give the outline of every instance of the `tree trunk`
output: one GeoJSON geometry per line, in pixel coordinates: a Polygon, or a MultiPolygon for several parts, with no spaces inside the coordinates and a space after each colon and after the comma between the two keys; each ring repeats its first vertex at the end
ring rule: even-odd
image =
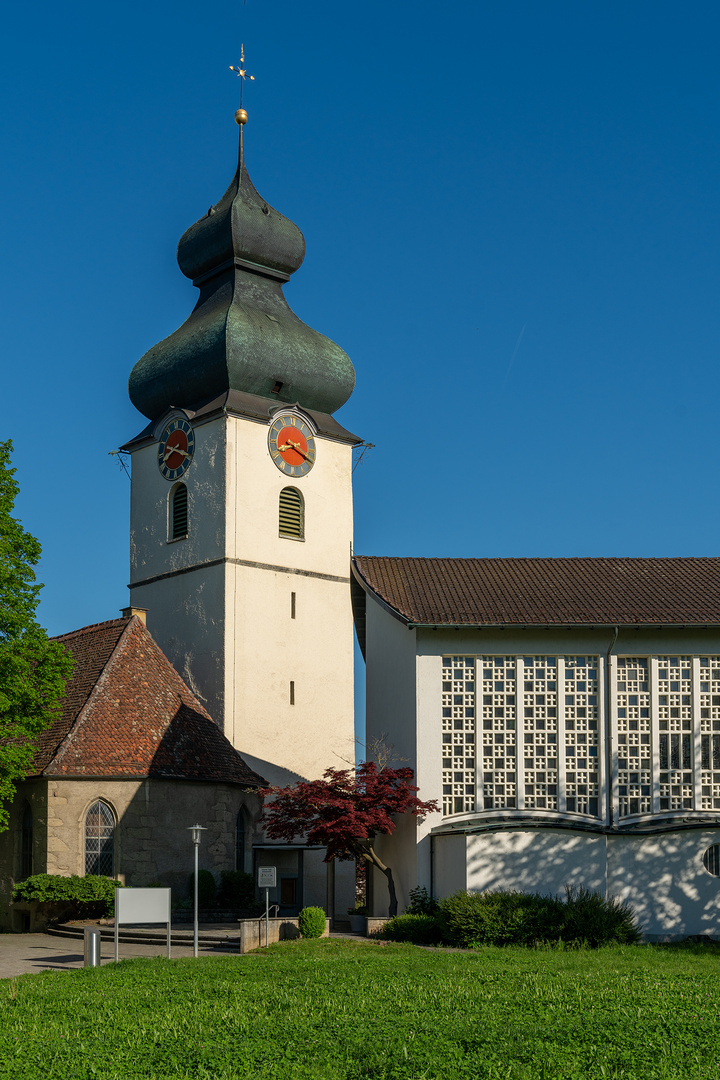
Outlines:
{"type": "Polygon", "coordinates": [[[389,909],[389,915],[391,918],[397,915],[398,911],[398,902],[391,868],[382,862],[371,845],[361,850],[360,857],[378,868],[385,876],[387,881],[390,900],[389,909]]]}

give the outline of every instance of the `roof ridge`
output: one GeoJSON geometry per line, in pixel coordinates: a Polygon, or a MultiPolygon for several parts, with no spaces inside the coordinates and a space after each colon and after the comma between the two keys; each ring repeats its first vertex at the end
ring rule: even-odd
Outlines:
{"type": "Polygon", "coordinates": [[[52,636],[49,640],[54,641],[62,641],[70,638],[74,638],[88,633],[107,628],[120,623],[129,623],[132,618],[138,616],[123,616],[115,619],[88,625],[66,633],[52,636]]]}

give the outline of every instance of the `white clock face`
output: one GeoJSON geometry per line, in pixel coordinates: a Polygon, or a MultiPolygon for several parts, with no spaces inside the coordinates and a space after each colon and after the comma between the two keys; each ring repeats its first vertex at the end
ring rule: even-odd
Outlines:
{"type": "Polygon", "coordinates": [[[175,418],[167,423],[162,433],[158,446],[158,466],[162,475],[169,481],[174,481],[182,477],[191,464],[195,447],[195,441],[194,432],[190,423],[185,418],[175,418]]]}
{"type": "Polygon", "coordinates": [[[300,417],[292,413],[284,413],[276,417],[270,427],[268,435],[268,446],[270,454],[277,468],[289,477],[298,478],[307,474],[315,463],[316,449],[313,433],[308,424],[300,417]]]}

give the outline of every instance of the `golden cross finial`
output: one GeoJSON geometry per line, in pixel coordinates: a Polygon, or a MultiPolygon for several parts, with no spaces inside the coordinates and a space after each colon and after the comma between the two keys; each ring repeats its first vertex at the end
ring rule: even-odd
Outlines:
{"type": "Polygon", "coordinates": [[[241,54],[239,66],[230,65],[229,69],[234,72],[241,79],[240,100],[240,106],[242,109],[243,89],[244,81],[247,79],[254,81],[255,77],[253,75],[249,75],[247,71],[243,66],[245,61],[244,52],[244,45],[241,43],[241,54]]]}

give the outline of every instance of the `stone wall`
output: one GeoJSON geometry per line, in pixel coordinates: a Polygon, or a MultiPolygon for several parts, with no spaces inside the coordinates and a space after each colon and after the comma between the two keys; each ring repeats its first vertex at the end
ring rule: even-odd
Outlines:
{"type": "MultiPolygon", "coordinates": [[[[210,870],[218,877],[221,871],[236,869],[236,820],[242,807],[246,816],[245,842],[248,856],[258,832],[257,821],[261,812],[260,799],[254,792],[245,792],[238,785],[166,780],[68,780],[52,778],[27,781],[18,786],[18,794],[11,809],[10,829],[0,835],[0,929],[22,929],[11,920],[9,905],[13,883],[19,879],[22,816],[28,800],[33,808],[33,873],[84,875],[84,823],[88,808],[100,798],[110,806],[116,818],[113,875],[127,885],[138,887],[154,882],[171,887],[177,898],[186,895],[194,856],[188,828],[196,822],[206,827],[200,848],[199,867],[210,870]]],[[[251,857],[245,860],[248,869],[252,864],[251,857]]]]}

